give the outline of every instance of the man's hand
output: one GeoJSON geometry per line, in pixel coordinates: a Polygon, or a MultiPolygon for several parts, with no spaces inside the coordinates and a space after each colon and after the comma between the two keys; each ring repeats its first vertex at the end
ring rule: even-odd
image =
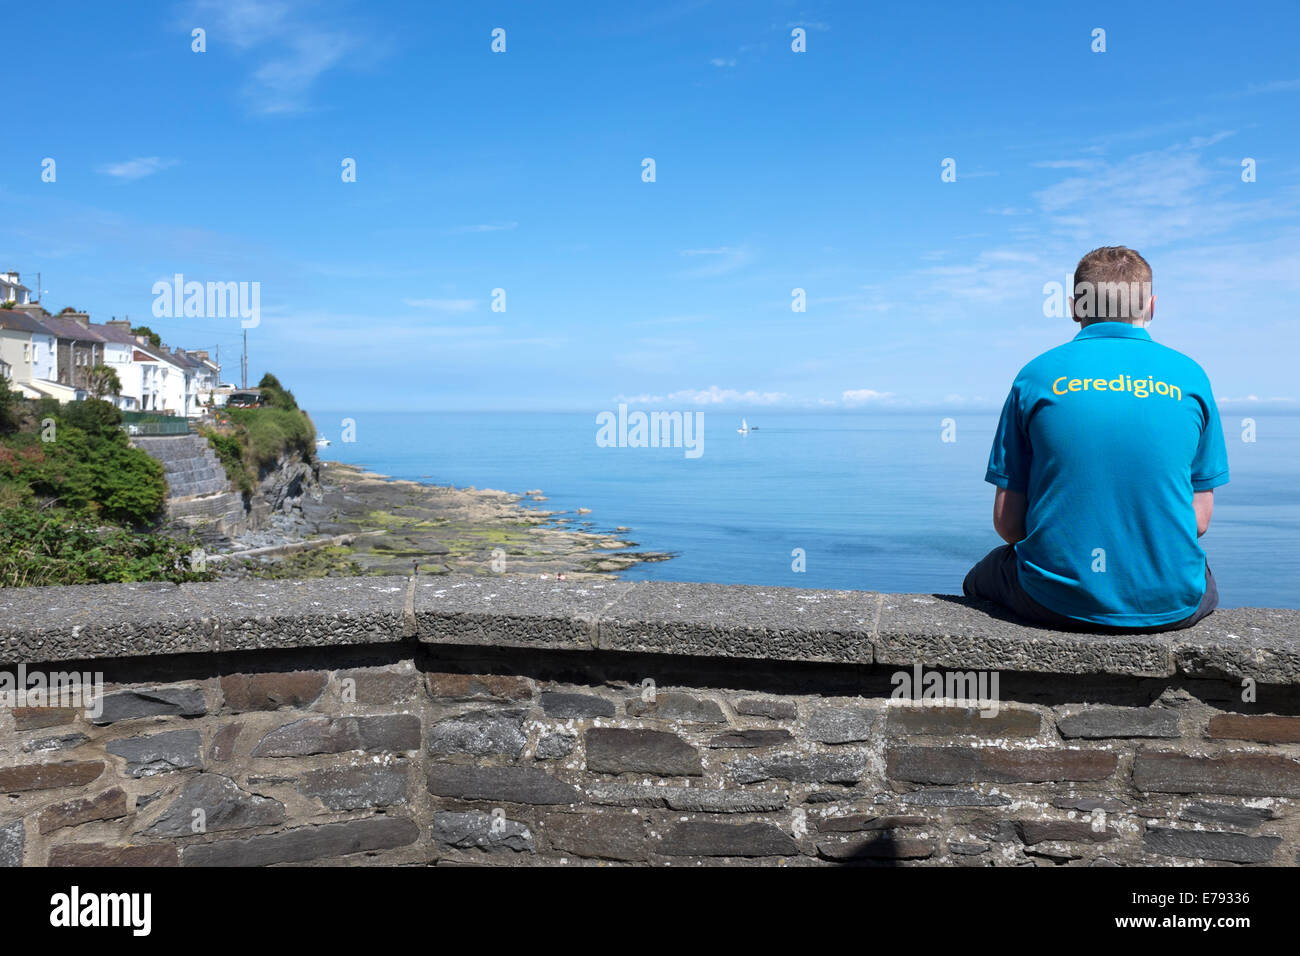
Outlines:
{"type": "Polygon", "coordinates": [[[1210,524],[1214,505],[1214,489],[1202,491],[1194,491],[1193,502],[1196,519],[1198,537],[1205,534],[1210,524]]]}
{"type": "MultiPolygon", "coordinates": [[[[995,497],[993,520],[995,531],[1009,544],[1014,544],[1025,538],[1025,519],[1027,503],[1026,494],[998,487],[995,497]]],[[[1205,521],[1208,525],[1208,513],[1205,521]]]]}

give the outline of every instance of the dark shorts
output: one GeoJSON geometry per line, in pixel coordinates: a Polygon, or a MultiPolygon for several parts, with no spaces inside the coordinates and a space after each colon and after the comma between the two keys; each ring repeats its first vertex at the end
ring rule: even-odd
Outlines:
{"type": "Polygon", "coordinates": [[[992,601],[1027,623],[1056,629],[1096,633],[1153,633],[1191,627],[1212,612],[1218,605],[1217,587],[1207,561],[1206,570],[1206,588],[1198,609],[1185,619],[1163,625],[1143,627],[1121,627],[1089,623],[1059,614],[1039,604],[1023,590],[1019,581],[1014,546],[1004,545],[993,550],[974,566],[963,581],[964,596],[992,601]]]}

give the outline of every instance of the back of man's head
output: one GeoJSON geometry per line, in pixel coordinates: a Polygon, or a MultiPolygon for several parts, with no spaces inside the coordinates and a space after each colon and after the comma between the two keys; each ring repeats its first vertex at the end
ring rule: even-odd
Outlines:
{"type": "Polygon", "coordinates": [[[1101,321],[1122,321],[1143,325],[1150,320],[1153,307],[1151,267],[1137,251],[1121,246],[1107,246],[1092,250],[1079,261],[1074,273],[1073,317],[1084,326],[1101,321]]]}

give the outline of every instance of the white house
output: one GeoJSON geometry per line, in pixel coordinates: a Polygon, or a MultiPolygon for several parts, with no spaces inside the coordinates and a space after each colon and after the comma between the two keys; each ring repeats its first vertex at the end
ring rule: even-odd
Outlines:
{"type": "Polygon", "coordinates": [[[38,320],[24,313],[15,311],[0,311],[0,360],[5,366],[5,377],[10,380],[27,396],[34,398],[53,393],[40,387],[41,381],[54,382],[57,378],[57,337],[38,320]]]}
{"type": "Polygon", "coordinates": [[[102,362],[115,370],[121,385],[121,391],[116,398],[108,396],[108,400],[125,410],[143,410],[143,368],[133,360],[137,340],[130,330],[130,322],[123,320],[113,320],[101,326],[92,327],[104,344],[102,362]]]}
{"type": "Polygon", "coordinates": [[[186,354],[192,359],[199,363],[199,390],[205,391],[215,388],[219,385],[220,366],[210,358],[209,352],[205,350],[185,350],[186,354]]]}
{"type": "Polygon", "coordinates": [[[210,374],[206,366],[192,354],[175,347],[167,356],[184,372],[185,391],[185,401],[183,414],[190,417],[198,417],[202,415],[201,393],[204,389],[204,384],[210,374]]]}
{"type": "Polygon", "coordinates": [[[137,336],[132,352],[132,360],[141,370],[141,410],[154,411],[177,415],[188,415],[188,399],[185,369],[166,350],[154,348],[144,336],[137,336]]]}
{"type": "Polygon", "coordinates": [[[0,273],[0,303],[13,301],[18,305],[26,305],[31,303],[31,290],[20,282],[19,273],[15,271],[0,273]]]}

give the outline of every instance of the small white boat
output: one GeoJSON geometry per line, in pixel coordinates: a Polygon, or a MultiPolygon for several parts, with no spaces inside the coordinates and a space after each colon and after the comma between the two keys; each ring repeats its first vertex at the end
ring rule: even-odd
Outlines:
{"type": "Polygon", "coordinates": [[[326,447],[331,445],[331,441],[327,438],[320,437],[316,441],[316,447],[326,447]]]}
{"type": "Polygon", "coordinates": [[[743,435],[747,434],[750,430],[746,420],[743,417],[741,426],[737,430],[737,432],[743,435]]]}

